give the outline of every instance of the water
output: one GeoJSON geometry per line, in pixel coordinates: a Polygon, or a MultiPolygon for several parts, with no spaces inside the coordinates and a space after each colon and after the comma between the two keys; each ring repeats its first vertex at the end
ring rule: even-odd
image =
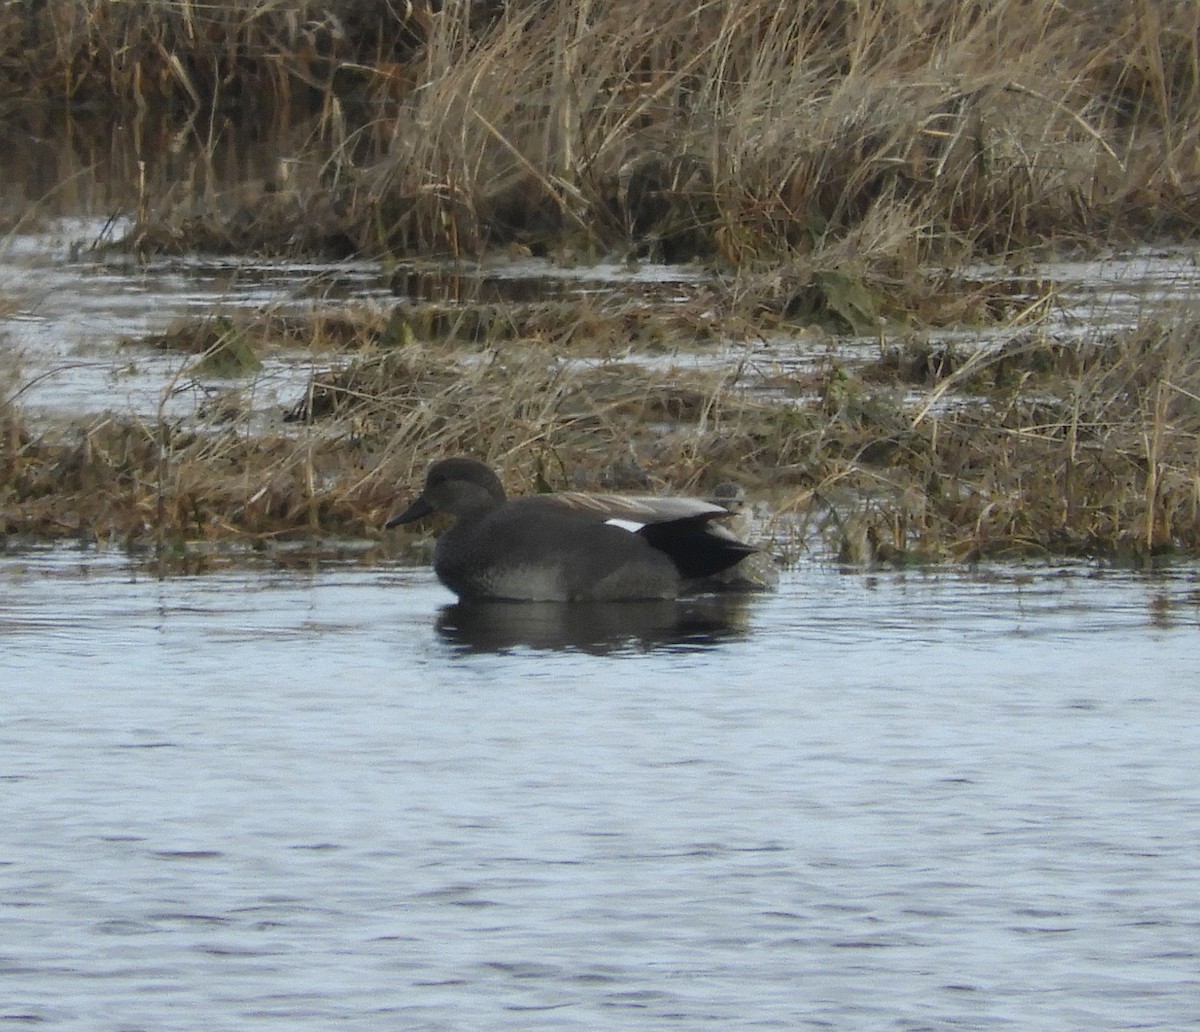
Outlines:
{"type": "Polygon", "coordinates": [[[72,418],[104,408],[145,418],[191,416],[212,394],[238,386],[252,387],[257,409],[275,411],[291,407],[303,396],[314,366],[327,368],[332,356],[300,347],[262,356],[263,368],[255,376],[230,379],[192,370],[197,355],[153,348],[142,342],[177,326],[222,316],[245,319],[268,312],[300,316],[347,307],[375,306],[386,311],[401,302],[440,294],[491,299],[605,296],[639,296],[667,306],[704,282],[696,270],[651,264],[635,270],[609,264],[565,270],[534,260],[432,264],[384,273],[380,262],[196,257],[141,261],[117,254],[94,254],[94,242],[129,231],[126,221],[69,216],[29,233],[11,233],[0,239],[0,302],[10,301],[8,312],[0,304],[0,400],[18,400],[24,410],[40,417],[72,418]]]}
{"type": "Polygon", "coordinates": [[[298,570],[244,568],[159,581],[116,557],[53,549],[0,559],[0,799],[0,1014],[8,1026],[100,1030],[395,1029],[1182,1029],[1200,1021],[1200,696],[1196,676],[1200,579],[1194,569],[1148,577],[1075,568],[866,575],[813,566],[787,576],[778,595],[570,619],[519,606],[483,613],[455,610],[426,570],[341,564],[298,570]]]}
{"type": "MultiPolygon", "coordinates": [[[[263,368],[254,375],[231,379],[193,370],[196,355],[157,349],[141,342],[176,325],[214,317],[249,318],[256,313],[303,315],[368,304],[386,311],[405,300],[433,297],[448,302],[470,298],[497,301],[605,297],[667,309],[706,289],[706,276],[693,268],[647,264],[634,268],[611,264],[566,269],[536,260],[496,260],[484,263],[426,263],[385,272],[379,262],[204,257],[162,258],[147,262],[91,250],[91,244],[129,232],[128,220],[75,215],[54,218],[30,232],[9,232],[0,243],[0,301],[9,300],[9,311],[0,310],[0,402],[15,399],[26,413],[51,419],[75,418],[101,408],[146,419],[190,417],[220,392],[240,387],[255,410],[270,421],[302,399],[314,368],[326,368],[334,358],[300,347],[262,356],[263,368]]],[[[1200,288],[1200,272],[1190,251],[1154,248],[1094,261],[1050,262],[1035,267],[1034,287],[1040,292],[1055,284],[1055,306],[1044,328],[1064,339],[1127,329],[1153,316],[1178,311],[1200,288]]],[[[738,370],[737,382],[773,397],[783,382],[830,361],[863,362],[879,357],[879,336],[832,338],[822,335],[727,341],[688,352],[633,354],[638,366],[661,371],[675,367],[738,370]]],[[[968,347],[993,348],[1026,329],[988,327],[937,331],[932,339],[968,347]]],[[[1011,277],[1005,269],[979,267],[970,271],[984,281],[1011,277]]]]}
{"type": "MultiPolygon", "coordinates": [[[[353,291],[360,300],[380,297],[378,264],[366,261],[327,263],[235,260],[165,259],[143,264],[117,257],[101,258],[85,250],[100,234],[98,220],[59,219],[50,231],[9,235],[0,248],[0,287],[13,309],[0,315],[0,397],[18,400],[24,410],[39,416],[70,418],[94,412],[99,407],[144,418],[189,416],[214,392],[251,381],[198,376],[188,372],[197,355],[157,349],[137,342],[183,323],[221,316],[246,317],[253,312],[310,313],[330,306],[329,295],[353,291]]],[[[315,357],[299,349],[283,357],[268,355],[252,385],[261,408],[290,406],[303,394],[315,357]]]]}

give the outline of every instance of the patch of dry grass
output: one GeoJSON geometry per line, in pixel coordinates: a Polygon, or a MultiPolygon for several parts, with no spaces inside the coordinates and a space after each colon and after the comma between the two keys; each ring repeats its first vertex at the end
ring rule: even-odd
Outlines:
{"type": "MultiPolygon", "coordinates": [[[[1150,323],[1133,332],[1077,343],[1027,335],[1004,347],[957,356],[950,350],[917,349],[909,369],[927,391],[908,411],[907,436],[896,444],[908,473],[899,482],[905,492],[920,487],[921,519],[902,534],[876,535],[891,549],[928,546],[957,559],[997,553],[1075,554],[1130,558],[1180,550],[1195,555],[1200,544],[1200,366],[1196,346],[1197,324],[1194,312],[1167,323],[1150,323]]],[[[885,355],[884,367],[905,369],[905,356],[885,355]]],[[[875,370],[867,370],[867,383],[879,383],[875,370]]]]}
{"type": "Polygon", "coordinates": [[[7,5],[8,40],[33,39],[9,55],[10,82],[72,98],[134,96],[143,107],[169,99],[202,120],[231,100],[278,108],[302,93],[321,117],[292,181],[250,197],[146,196],[131,244],[142,249],[222,248],[242,251],[477,254],[515,241],[542,254],[567,246],[585,255],[623,247],[657,259],[711,258],[746,268],[820,254],[823,268],[844,268],[864,282],[893,282],[931,259],[952,263],[971,253],[1002,252],[1050,238],[1106,240],[1128,234],[1194,233],[1200,213],[1200,79],[1196,6],[1188,0],[1103,4],[1081,0],[895,0],[805,3],[634,0],[442,5],[274,4],[261,0],[130,5],[107,0],[67,0],[59,5],[7,5]]]}
{"type": "Polygon", "coordinates": [[[244,412],[198,428],[102,416],[64,431],[35,433],[10,409],[0,425],[0,520],[7,534],[95,539],[186,550],[189,543],[378,536],[385,517],[418,486],[427,463],[446,454],[474,453],[496,466],[514,493],[561,488],[704,493],[718,482],[734,479],[775,509],[777,545],[792,555],[815,540],[849,561],[932,561],[1000,555],[1084,555],[1138,562],[1163,553],[1200,555],[1200,361],[1194,312],[1073,347],[1029,332],[1005,346],[946,360],[913,357],[905,386],[895,375],[905,356],[888,352],[878,361],[892,371],[882,383],[877,365],[854,369],[830,360],[785,400],[762,390],[745,369],[699,371],[607,360],[564,360],[552,344],[534,335],[474,349],[365,330],[291,408],[292,421],[263,435],[244,412]]]}
{"type": "Polygon", "coordinates": [[[423,2],[403,4],[300,0],[213,0],[203,3],[163,0],[128,3],[121,0],[38,0],[0,5],[0,95],[79,105],[169,106],[196,114],[236,107],[257,109],[294,103],[325,104],[338,92],[386,95],[395,89],[405,60],[412,55],[429,28],[430,6],[423,2]]]}

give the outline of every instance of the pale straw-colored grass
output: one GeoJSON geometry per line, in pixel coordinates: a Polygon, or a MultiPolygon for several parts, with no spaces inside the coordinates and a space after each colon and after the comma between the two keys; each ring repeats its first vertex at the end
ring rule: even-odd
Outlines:
{"type": "Polygon", "coordinates": [[[1158,324],[1068,347],[1033,330],[983,358],[944,356],[891,365],[884,378],[832,362],[798,382],[792,399],[761,391],[740,369],[699,371],[607,361],[564,362],[544,339],[526,338],[466,354],[456,342],[415,341],[385,346],[365,337],[352,358],[319,375],[277,430],[263,432],[260,414],[228,404],[208,426],[100,416],[70,428],[36,432],[10,407],[0,434],[0,518],[8,534],[95,539],[179,550],[194,542],[253,542],[329,536],[377,537],[388,514],[416,489],[429,462],[449,454],[474,454],[494,464],[515,493],[558,488],[703,493],[721,481],[736,480],[776,512],[776,541],[793,558],[814,539],[849,561],[967,560],[992,555],[1080,555],[1141,562],[1160,554],[1200,555],[1200,365],[1195,314],[1184,311],[1158,324]]]}
{"type": "Polygon", "coordinates": [[[207,225],[192,198],[150,196],[142,206],[143,221],[179,222],[182,232],[138,235],[158,246],[221,243],[210,220],[225,218],[243,231],[226,233],[226,247],[258,249],[348,247],[371,251],[471,254],[515,241],[542,252],[569,245],[593,253],[620,247],[667,259],[722,258],[743,267],[841,247],[865,263],[912,263],[1008,249],[1051,238],[1085,240],[1196,229],[1200,193],[1198,15],[1192,0],[1143,0],[1129,4],[1052,0],[886,0],[781,4],[767,0],[638,0],[382,5],[216,0],[208,3],[65,0],[40,6],[6,4],[0,11],[8,96],[176,110],[200,125],[219,111],[250,110],[261,120],[284,107],[306,107],[319,115],[294,204],[268,204],[248,226],[210,202],[207,225]]]}

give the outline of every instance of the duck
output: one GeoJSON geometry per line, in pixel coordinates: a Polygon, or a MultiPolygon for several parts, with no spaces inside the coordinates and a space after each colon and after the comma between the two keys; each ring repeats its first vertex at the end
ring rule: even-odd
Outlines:
{"type": "Polygon", "coordinates": [[[758,551],[724,526],[733,513],[722,505],[696,498],[669,496],[630,496],[565,492],[509,498],[496,472],[483,461],[465,455],[438,460],[428,468],[421,493],[403,510],[386,521],[387,528],[413,523],[437,512],[453,516],[453,524],[437,538],[433,556],[434,574],[461,600],[497,600],[555,602],[606,602],[675,599],[758,551]]]}

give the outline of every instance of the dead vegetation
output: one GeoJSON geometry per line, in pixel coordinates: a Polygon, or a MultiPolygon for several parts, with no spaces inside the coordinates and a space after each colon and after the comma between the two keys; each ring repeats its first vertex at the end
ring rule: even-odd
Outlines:
{"type": "Polygon", "coordinates": [[[777,548],[790,556],[813,546],[855,562],[969,560],[986,556],[1079,555],[1134,562],[1162,554],[1200,555],[1200,360],[1194,316],[1075,344],[1027,332],[1000,347],[932,360],[925,345],[897,346],[857,369],[831,360],[797,378],[789,398],[764,389],[748,366],[707,370],[641,366],[611,359],[570,359],[538,336],[500,341],[466,352],[455,340],[418,341],[369,314],[356,335],[346,314],[337,321],[343,346],[267,433],[251,429],[249,411],[190,426],[99,416],[64,431],[34,433],[13,410],[5,412],[0,443],[0,520],[7,535],[98,540],[184,552],[197,542],[261,542],[328,536],[374,538],[393,507],[417,484],[427,463],[446,454],[473,453],[496,465],[515,492],[561,489],[703,492],[734,479],[772,507],[777,548]]]}
{"type": "Polygon", "coordinates": [[[0,39],[7,41],[0,90],[78,106],[132,104],[136,112],[176,110],[187,132],[215,146],[222,112],[305,107],[316,119],[308,137],[259,191],[222,193],[150,177],[128,245],[141,250],[209,248],[240,251],[473,255],[514,242],[546,255],[564,248],[586,255],[620,249],[670,261],[700,257],[747,267],[818,253],[864,282],[889,281],[902,269],[1064,237],[1093,241],[1195,231],[1200,193],[1200,79],[1196,6],[1188,0],[1153,0],[1124,4],[1077,0],[903,0],[727,3],[644,0],[414,4],[215,2],[65,0],[0,7],[0,39]]]}
{"type": "Polygon", "coordinates": [[[206,3],[154,0],[132,4],[116,0],[32,0],[0,6],[3,71],[0,88],[6,95],[83,107],[118,104],[142,111],[161,106],[197,114],[248,106],[254,110],[297,103],[324,104],[337,95],[367,97],[392,90],[404,62],[412,58],[429,29],[430,7],[424,0],[404,5],[337,0],[329,4],[304,0],[282,4],[267,0],[218,0],[206,3]]]}
{"type": "Polygon", "coordinates": [[[637,260],[704,260],[723,279],[688,303],[603,310],[578,302],[453,296],[399,307],[294,318],[206,319],[152,343],[188,354],[188,376],[253,378],[263,359],[299,348],[322,369],[265,431],[233,390],[193,423],[99,414],[69,429],[35,430],[11,404],[0,410],[0,520],[8,534],[112,540],[167,549],[197,541],[375,534],[394,498],[437,455],[470,451],[499,466],[516,491],[554,487],[702,490],[732,478],[774,502],[787,542],[820,541],[850,560],[900,560],[1008,554],[1085,554],[1141,560],[1163,552],[1200,553],[1200,393],[1194,312],[1167,316],[1128,334],[1054,340],[1038,329],[1051,294],[970,281],[959,270],[980,256],[1194,234],[1200,221],[1200,9],[1190,0],[815,1],[807,4],[580,0],[424,3],[65,0],[0,5],[0,99],[39,98],[72,114],[126,106],[138,152],[126,164],[128,250],[381,256],[535,254],[566,265],[615,254],[637,260]],[[676,367],[669,356],[795,330],[879,338],[879,358],[862,366],[838,360],[758,379],[752,362],[676,367]],[[264,126],[301,124],[265,168],[231,186],[219,158],[236,111],[264,126]],[[964,348],[921,337],[896,343],[907,327],[995,324],[996,346],[964,348]]]}

